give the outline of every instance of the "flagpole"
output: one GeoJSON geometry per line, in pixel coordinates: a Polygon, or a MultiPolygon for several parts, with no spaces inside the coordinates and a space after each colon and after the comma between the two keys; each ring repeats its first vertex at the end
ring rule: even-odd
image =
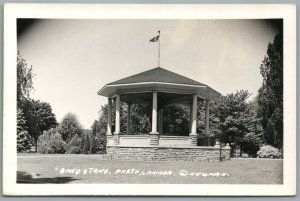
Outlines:
{"type": "Polygon", "coordinates": [[[160,31],[158,31],[159,36],[158,39],[159,40],[158,43],[158,67],[160,67],[160,31]]]}

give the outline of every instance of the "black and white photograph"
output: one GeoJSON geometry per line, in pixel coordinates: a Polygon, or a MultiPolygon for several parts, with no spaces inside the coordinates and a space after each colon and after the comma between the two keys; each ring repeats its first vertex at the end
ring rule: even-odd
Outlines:
{"type": "MultiPolygon", "coordinates": [[[[4,106],[4,152],[13,151],[13,158],[4,157],[4,170],[14,177],[7,178],[7,195],[245,195],[293,195],[295,191],[295,140],[296,136],[295,111],[295,46],[295,8],[291,6],[275,7],[244,6],[238,7],[198,6],[138,5],[131,7],[125,5],[96,7],[79,5],[67,8],[58,4],[47,8],[43,16],[39,8],[46,5],[7,5],[7,23],[4,29],[15,31],[9,37],[15,36],[14,42],[8,42],[4,49],[6,77],[4,81],[4,106]],[[191,15],[207,9],[219,14],[213,18],[211,14],[191,15]],[[108,186],[98,191],[96,186],[93,191],[87,187],[92,185],[108,186]],[[236,185],[246,188],[240,191],[233,190],[236,185]],[[14,9],[21,10],[20,15],[11,13],[14,9]],[[257,14],[249,15],[251,10],[258,9],[257,14]],[[51,188],[44,190],[43,185],[51,184],[51,188]],[[15,27],[8,23],[13,18],[15,27]],[[162,14],[163,7],[170,9],[162,14]],[[165,187],[171,184],[177,187],[165,187]],[[65,8],[65,16],[61,15],[65,8]]],[[[8,31],[5,36],[4,43],[8,40],[8,31]]]]}

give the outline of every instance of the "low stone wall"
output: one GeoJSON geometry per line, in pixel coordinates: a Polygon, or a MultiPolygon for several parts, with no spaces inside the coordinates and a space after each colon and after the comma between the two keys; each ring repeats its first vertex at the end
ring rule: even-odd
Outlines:
{"type": "MultiPolygon", "coordinates": [[[[182,147],[150,146],[131,146],[111,145],[107,145],[107,154],[108,158],[118,160],[129,160],[152,161],[220,161],[220,148],[216,147],[186,147],[180,146],[182,147]]],[[[226,147],[221,149],[221,156],[222,160],[230,160],[230,148],[226,147]]]]}

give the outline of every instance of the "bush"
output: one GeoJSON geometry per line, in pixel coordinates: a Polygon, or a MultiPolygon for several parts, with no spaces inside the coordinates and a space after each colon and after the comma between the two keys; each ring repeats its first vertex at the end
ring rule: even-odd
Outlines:
{"type": "Polygon", "coordinates": [[[80,154],[82,152],[80,148],[77,146],[71,146],[69,152],[67,153],[74,154],[80,154]]]}
{"type": "Polygon", "coordinates": [[[81,141],[81,137],[80,139],[79,135],[75,134],[68,143],[69,146],[75,146],[80,147],[81,141]]]}
{"type": "Polygon", "coordinates": [[[38,152],[44,154],[62,154],[66,152],[66,144],[62,139],[61,135],[58,133],[56,128],[51,128],[50,130],[46,131],[44,131],[43,135],[41,135],[38,139],[38,144],[37,142],[38,148],[38,152]]]}
{"type": "Polygon", "coordinates": [[[282,154],[281,153],[277,148],[273,147],[270,145],[265,145],[259,148],[261,149],[257,152],[258,157],[261,158],[270,158],[275,159],[282,158],[282,154]]]}
{"type": "Polygon", "coordinates": [[[92,155],[93,154],[103,154],[105,151],[105,138],[104,138],[97,136],[91,136],[91,147],[90,147],[92,155]]]}
{"type": "Polygon", "coordinates": [[[54,154],[54,150],[52,148],[48,147],[45,153],[48,154],[54,154]]]}
{"type": "Polygon", "coordinates": [[[66,147],[67,153],[72,154],[78,154],[82,153],[81,143],[82,139],[76,134],[75,134],[68,143],[66,147]],[[73,150],[74,149],[76,150],[73,150]]]}
{"type": "Polygon", "coordinates": [[[241,144],[244,152],[245,151],[250,156],[256,156],[256,155],[259,150],[261,145],[261,141],[259,137],[258,137],[253,133],[249,133],[244,136],[244,137],[241,144]]]}

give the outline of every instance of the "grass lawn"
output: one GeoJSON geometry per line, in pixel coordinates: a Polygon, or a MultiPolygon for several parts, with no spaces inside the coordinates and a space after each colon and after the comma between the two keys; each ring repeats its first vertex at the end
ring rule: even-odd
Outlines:
{"type": "Polygon", "coordinates": [[[18,155],[17,180],[18,183],[130,183],[161,184],[159,183],[170,184],[266,184],[283,184],[283,160],[257,159],[232,159],[228,161],[218,162],[153,162],[131,161],[120,161],[108,160],[104,157],[100,155],[51,155],[29,154],[18,155]]]}

